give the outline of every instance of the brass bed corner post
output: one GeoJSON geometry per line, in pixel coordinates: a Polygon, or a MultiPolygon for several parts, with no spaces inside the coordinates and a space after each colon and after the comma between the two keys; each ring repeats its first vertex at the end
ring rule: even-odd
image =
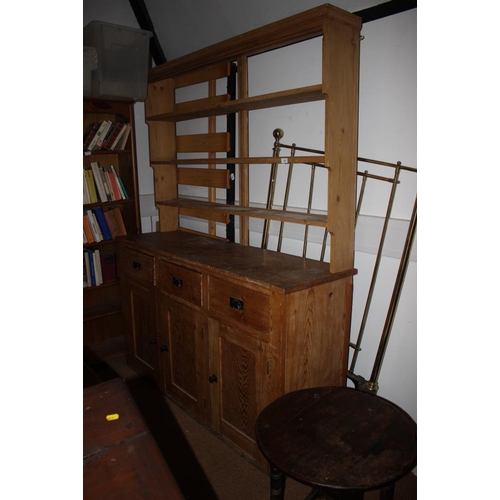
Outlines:
{"type": "MultiPolygon", "coordinates": [[[[271,165],[268,190],[267,194],[266,209],[272,209],[273,207],[278,167],[278,163],[275,162],[271,165]]],[[[273,135],[275,139],[273,150],[273,157],[279,157],[280,149],[280,141],[283,136],[283,132],[280,128],[273,130],[273,135]]],[[[268,246],[270,224],[270,220],[266,218],[264,221],[261,248],[266,249],[268,246]]]]}

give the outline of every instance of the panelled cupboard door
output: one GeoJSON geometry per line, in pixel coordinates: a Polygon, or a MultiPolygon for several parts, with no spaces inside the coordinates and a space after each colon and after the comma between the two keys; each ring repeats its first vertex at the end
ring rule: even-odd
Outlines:
{"type": "Polygon", "coordinates": [[[256,418],[260,412],[270,401],[272,397],[271,391],[273,374],[272,359],[269,345],[244,331],[227,325],[214,319],[209,319],[209,326],[211,362],[209,383],[211,383],[212,417],[213,428],[224,437],[254,457],[259,455],[256,444],[254,430],[256,418]]]}
{"type": "Polygon", "coordinates": [[[204,316],[198,311],[182,303],[172,300],[160,293],[158,297],[158,315],[160,339],[161,370],[163,378],[163,385],[165,392],[178,402],[189,412],[203,420],[207,420],[207,404],[205,392],[206,391],[208,366],[205,345],[204,316]]]}
{"type": "Polygon", "coordinates": [[[128,349],[127,353],[129,365],[135,370],[150,377],[156,381],[158,376],[159,365],[158,352],[158,337],[156,321],[156,306],[155,301],[156,295],[153,288],[143,285],[137,281],[128,279],[125,289],[126,291],[126,304],[125,311],[127,316],[128,336],[128,349]]]}

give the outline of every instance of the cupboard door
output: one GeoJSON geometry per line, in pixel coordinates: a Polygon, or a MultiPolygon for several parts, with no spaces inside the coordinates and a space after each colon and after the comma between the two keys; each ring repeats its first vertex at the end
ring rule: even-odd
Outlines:
{"type": "Polygon", "coordinates": [[[207,372],[206,350],[204,346],[204,316],[195,309],[170,299],[163,294],[159,294],[159,314],[161,361],[164,390],[168,394],[192,414],[206,421],[206,401],[203,375],[207,372]]]}
{"type": "Polygon", "coordinates": [[[128,364],[136,371],[150,377],[156,381],[158,374],[159,363],[158,352],[158,337],[156,321],[156,314],[155,293],[154,289],[143,285],[133,280],[128,280],[125,287],[126,295],[126,303],[125,312],[127,316],[127,334],[128,338],[127,347],[127,354],[128,364]]]}
{"type": "Polygon", "coordinates": [[[256,443],[254,430],[256,418],[262,409],[275,397],[272,393],[272,379],[278,375],[272,372],[277,368],[273,365],[268,344],[237,329],[215,320],[209,319],[211,359],[210,374],[212,406],[212,422],[214,429],[223,436],[254,458],[259,455],[256,443]]]}

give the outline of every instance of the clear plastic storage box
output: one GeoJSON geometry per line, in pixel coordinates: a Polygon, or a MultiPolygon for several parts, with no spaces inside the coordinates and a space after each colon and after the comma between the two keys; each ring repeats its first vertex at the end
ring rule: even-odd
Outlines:
{"type": "Polygon", "coordinates": [[[84,58],[84,95],[95,97],[111,98],[115,97],[132,98],[138,101],[144,101],[147,96],[147,81],[149,66],[149,39],[153,36],[150,31],[136,29],[99,21],[92,21],[84,27],[83,32],[84,58]],[[97,58],[96,64],[90,61],[88,53],[91,47],[95,47],[97,58]],[[86,74],[88,79],[89,68],[91,68],[91,90],[89,95],[85,93],[88,89],[88,83],[85,82],[86,74]]]}

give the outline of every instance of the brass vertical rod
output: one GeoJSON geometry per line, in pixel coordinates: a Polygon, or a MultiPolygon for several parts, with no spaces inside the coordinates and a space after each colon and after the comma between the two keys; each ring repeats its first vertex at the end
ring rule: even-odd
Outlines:
{"type": "Polygon", "coordinates": [[[356,228],[358,218],[362,204],[363,199],[367,180],[367,176],[368,172],[369,171],[365,170],[363,175],[362,176],[363,178],[358,199],[356,210],[355,219],[355,226],[356,228]]]}
{"type": "MultiPolygon", "coordinates": [[[[315,172],[316,166],[313,164],[311,167],[310,183],[309,190],[309,194],[307,210],[307,214],[310,214],[312,205],[314,186],[315,172]]],[[[309,226],[310,225],[306,224],[305,229],[303,247],[303,257],[306,258],[307,246],[307,242],[309,226]]]]}
{"type": "Polygon", "coordinates": [[[389,199],[386,213],[376,258],[368,295],[356,343],[349,371],[354,372],[354,368],[356,363],[365,329],[368,315],[370,309],[377,278],[382,255],[383,246],[384,244],[396,191],[397,188],[400,169],[396,167],[394,174],[393,182],[389,199]]]}
{"type": "MultiPolygon", "coordinates": [[[[277,163],[272,163],[271,168],[269,181],[268,194],[266,204],[266,209],[271,209],[273,205],[275,189],[277,174],[277,163]]],[[[280,139],[283,137],[284,133],[281,129],[276,129],[272,132],[275,139],[273,150],[273,157],[279,157],[280,147],[280,139]]],[[[264,224],[262,236],[261,248],[266,249],[268,245],[269,232],[270,226],[270,219],[264,219],[264,224]]]]}
{"type": "Polygon", "coordinates": [[[402,254],[393,292],[377,353],[369,383],[369,384],[378,388],[378,379],[390,336],[400,298],[410,259],[411,250],[416,232],[417,220],[417,198],[415,198],[413,210],[409,225],[406,239],[402,254]]]}
{"type": "MultiPolygon", "coordinates": [[[[293,163],[290,163],[288,167],[287,179],[284,198],[283,206],[283,210],[287,210],[288,205],[289,193],[290,191],[293,172],[293,163]]],[[[278,239],[277,252],[280,252],[282,244],[284,227],[284,222],[281,220],[278,239]]],[[[290,156],[295,156],[295,142],[291,148],[290,156]]]]}

